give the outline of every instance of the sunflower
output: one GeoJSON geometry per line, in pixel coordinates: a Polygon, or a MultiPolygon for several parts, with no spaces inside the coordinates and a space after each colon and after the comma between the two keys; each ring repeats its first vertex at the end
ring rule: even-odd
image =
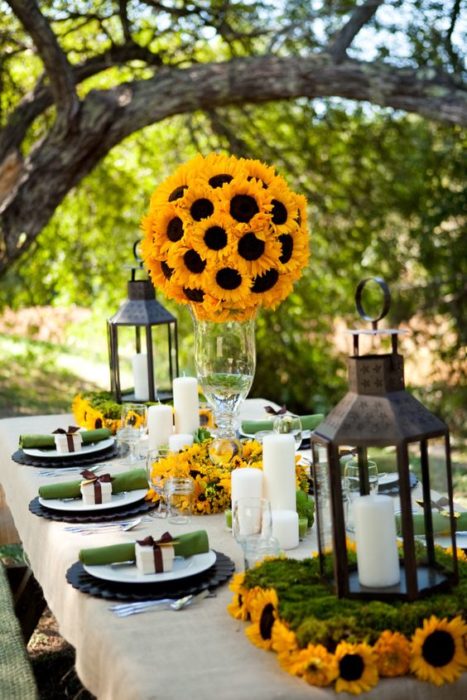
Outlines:
{"type": "Polygon", "coordinates": [[[335,655],[338,665],[338,674],[335,687],[337,692],[341,692],[345,691],[354,694],[358,694],[369,690],[377,684],[378,680],[378,673],[376,663],[376,657],[371,647],[365,643],[352,644],[345,642],[340,642],[336,648],[335,655]]]}
{"type": "Polygon", "coordinates": [[[282,655],[288,656],[287,655],[298,650],[298,642],[295,633],[290,629],[286,623],[279,619],[277,619],[273,627],[271,637],[272,645],[272,649],[277,653],[280,661],[282,655]]]}
{"type": "Polygon", "coordinates": [[[322,687],[328,686],[334,681],[338,674],[338,666],[336,658],[321,644],[316,645],[310,644],[305,648],[296,650],[287,655],[283,654],[278,658],[282,668],[291,674],[302,677],[311,685],[322,687]]]}
{"type": "Polygon", "coordinates": [[[282,177],[276,175],[274,169],[256,161],[215,154],[205,157],[199,156],[182,166],[156,190],[151,199],[148,213],[142,220],[144,235],[141,253],[154,285],[179,303],[191,304],[197,318],[216,321],[251,319],[260,306],[275,308],[288,295],[308,260],[308,235],[305,219],[304,198],[290,191],[282,177]]]}
{"type": "Polygon", "coordinates": [[[252,643],[261,648],[268,650],[272,648],[272,629],[278,617],[278,600],[276,591],[273,589],[267,589],[255,588],[250,590],[250,594],[248,598],[247,605],[250,615],[253,624],[244,631],[252,643]]]}
{"type": "Polygon", "coordinates": [[[255,179],[261,184],[263,188],[267,189],[276,176],[274,168],[265,164],[260,161],[251,159],[245,159],[240,159],[240,163],[247,173],[247,180],[255,179]]]}
{"type": "Polygon", "coordinates": [[[247,601],[249,594],[249,590],[244,585],[245,573],[234,574],[234,576],[228,588],[233,591],[234,596],[231,602],[227,607],[227,609],[231,616],[237,619],[245,621],[249,619],[249,614],[247,605],[247,601]]]}
{"type": "Polygon", "coordinates": [[[379,675],[383,677],[388,677],[403,676],[409,671],[410,663],[411,649],[409,640],[402,633],[385,630],[379,637],[374,647],[377,657],[377,666],[379,675]]]}
{"type": "Polygon", "coordinates": [[[425,619],[422,628],[417,628],[411,640],[412,658],[410,667],[412,672],[421,680],[428,681],[438,686],[457,680],[467,664],[467,653],[464,643],[467,633],[467,624],[458,616],[449,621],[445,618],[439,619],[433,615],[429,619],[425,619]]]}

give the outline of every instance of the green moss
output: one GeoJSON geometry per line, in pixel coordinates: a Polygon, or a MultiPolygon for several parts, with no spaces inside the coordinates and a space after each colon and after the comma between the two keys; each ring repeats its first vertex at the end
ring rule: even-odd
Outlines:
{"type": "MultiPolygon", "coordinates": [[[[113,396],[110,392],[102,391],[100,392],[85,392],[81,393],[82,398],[87,400],[93,408],[100,411],[107,419],[119,419],[121,415],[122,406],[114,400],[113,396]]],[[[148,406],[153,405],[154,402],[145,402],[148,406]]]]}
{"type": "MultiPolygon", "coordinates": [[[[375,642],[380,633],[386,629],[403,632],[409,638],[424,619],[432,615],[451,618],[457,615],[466,616],[465,604],[467,600],[467,562],[459,562],[460,583],[449,592],[436,594],[411,602],[397,600],[389,602],[337,598],[330,582],[333,567],[331,555],[326,555],[325,560],[326,581],[320,577],[318,557],[301,561],[283,558],[267,561],[246,573],[245,582],[246,587],[275,588],[278,594],[280,615],[296,633],[300,646],[305,646],[309,643],[322,643],[332,650],[340,640],[375,642]]],[[[452,568],[452,558],[442,550],[437,551],[438,560],[448,568],[452,568]]],[[[350,561],[355,563],[355,554],[349,554],[350,561]]]]}

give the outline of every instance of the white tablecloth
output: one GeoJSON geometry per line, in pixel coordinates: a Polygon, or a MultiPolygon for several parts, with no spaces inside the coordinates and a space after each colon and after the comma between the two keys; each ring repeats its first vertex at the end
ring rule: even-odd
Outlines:
{"type": "MultiPolygon", "coordinates": [[[[52,483],[52,479],[40,476],[40,469],[16,464],[9,457],[18,448],[18,436],[22,433],[40,433],[71,424],[72,419],[69,415],[0,419],[0,480],[35,576],[41,585],[46,599],[59,624],[61,634],[75,647],[77,671],[84,685],[101,700],[184,700],[195,697],[201,700],[280,700],[338,697],[332,690],[313,687],[281,671],[275,654],[256,649],[243,634],[246,624],[233,620],[225,609],[232,595],[226,584],[218,589],[216,598],[200,601],[181,612],[161,610],[124,619],[117,618],[108,610],[109,602],[77,591],[65,581],[65,572],[77,559],[80,548],[143,537],[147,534],[160,535],[164,528],[164,521],[145,524],[133,532],[86,536],[65,532],[65,524],[44,519],[29,513],[28,505],[41,483],[52,483]]],[[[467,697],[467,673],[458,683],[440,688],[408,678],[380,682],[370,695],[380,700],[391,699],[437,700],[467,697]]],[[[212,547],[230,556],[241,571],[241,551],[224,525],[224,517],[220,516],[197,516],[189,526],[178,526],[178,532],[204,528],[208,531],[212,547]]],[[[289,554],[299,558],[309,555],[313,545],[310,537],[289,554]]],[[[247,402],[250,415],[259,405],[247,402]]]]}

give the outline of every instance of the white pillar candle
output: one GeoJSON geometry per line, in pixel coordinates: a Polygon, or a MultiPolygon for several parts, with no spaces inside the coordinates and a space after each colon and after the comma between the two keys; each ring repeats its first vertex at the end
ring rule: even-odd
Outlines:
{"type": "Polygon", "coordinates": [[[360,584],[367,587],[380,588],[396,585],[400,579],[400,571],[397,544],[395,519],[393,499],[389,496],[377,495],[358,496],[353,504],[357,558],[358,575],[360,584]]]}
{"type": "Polygon", "coordinates": [[[160,404],[148,407],[147,419],[148,429],[149,449],[155,449],[164,445],[168,445],[169,439],[173,432],[173,414],[171,406],[160,404]]]}
{"type": "Polygon", "coordinates": [[[190,447],[193,445],[194,439],[192,434],[184,433],[176,433],[169,436],[169,440],[168,443],[170,452],[178,452],[182,450],[186,447],[190,447]]]}
{"type": "Polygon", "coordinates": [[[296,488],[295,465],[295,441],[292,434],[271,434],[265,436],[263,440],[264,497],[270,501],[272,510],[296,510],[296,488]]]}
{"type": "Polygon", "coordinates": [[[246,497],[253,498],[262,498],[263,492],[263,472],[259,469],[245,467],[243,468],[234,469],[231,473],[231,492],[232,510],[235,500],[246,497]]]}
{"type": "Polygon", "coordinates": [[[298,513],[294,510],[272,510],[272,534],[278,541],[281,548],[285,550],[292,549],[298,546],[299,542],[299,524],[298,513]]]}
{"type": "Polygon", "coordinates": [[[132,364],[134,388],[135,399],[141,401],[149,401],[148,369],[147,364],[147,355],[142,353],[131,356],[132,364]]]}
{"type": "Polygon", "coordinates": [[[180,377],[173,380],[173,398],[175,418],[175,429],[177,433],[194,433],[199,427],[199,407],[198,386],[197,379],[193,377],[180,377]]]}

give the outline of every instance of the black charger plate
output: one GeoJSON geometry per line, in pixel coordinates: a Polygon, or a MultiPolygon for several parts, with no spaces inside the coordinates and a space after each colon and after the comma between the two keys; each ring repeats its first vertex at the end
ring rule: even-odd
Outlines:
{"type": "Polygon", "coordinates": [[[63,467],[88,466],[120,456],[119,448],[116,441],[112,446],[100,451],[81,455],[77,452],[75,457],[70,457],[65,459],[57,457],[43,458],[39,457],[35,457],[28,455],[20,448],[10,456],[14,461],[20,464],[29,466],[54,469],[63,467]]]}
{"type": "Polygon", "coordinates": [[[86,572],[81,562],[76,562],[67,570],[66,579],[76,590],[101,598],[124,601],[134,601],[155,600],[163,598],[177,598],[187,595],[196,594],[208,589],[213,590],[227,581],[232,575],[235,569],[234,562],[223,553],[215,551],[216,561],[212,567],[206,571],[196,575],[175,580],[158,583],[138,584],[128,584],[111,582],[95,578],[86,572]]]}
{"type": "Polygon", "coordinates": [[[75,514],[69,511],[52,510],[42,505],[39,501],[39,497],[35,497],[29,504],[29,511],[36,515],[50,520],[71,523],[111,522],[111,521],[124,519],[149,512],[155,508],[157,504],[150,501],[141,500],[133,504],[99,512],[93,511],[81,511],[75,514]]]}

